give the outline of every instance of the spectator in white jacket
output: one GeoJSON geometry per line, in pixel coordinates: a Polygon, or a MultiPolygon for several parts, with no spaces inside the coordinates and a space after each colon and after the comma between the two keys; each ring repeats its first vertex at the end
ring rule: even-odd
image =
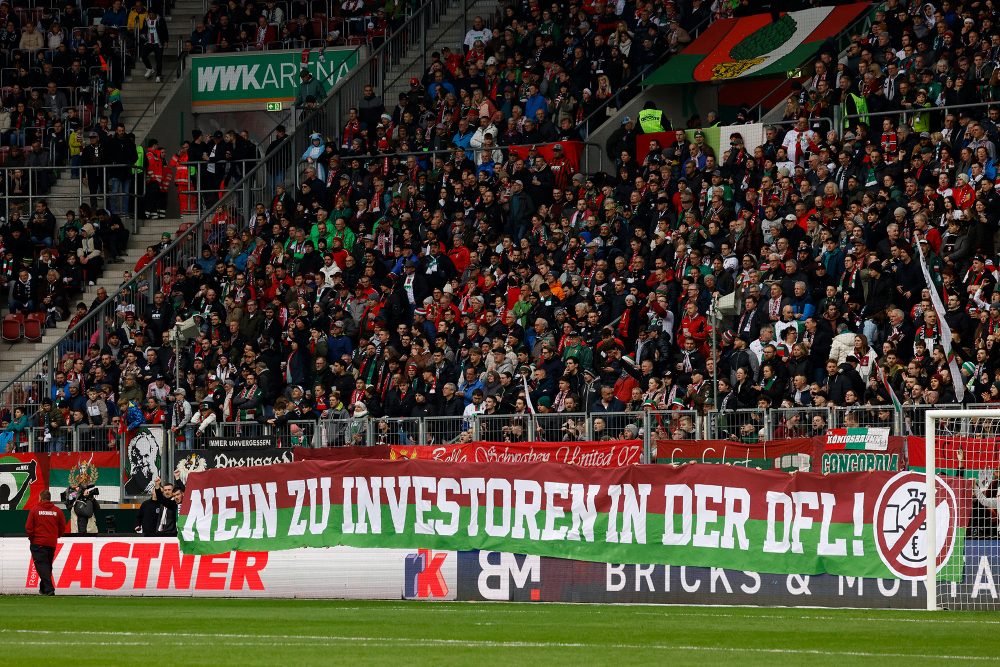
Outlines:
{"type": "Polygon", "coordinates": [[[485,26],[485,22],[481,16],[476,16],[473,20],[473,26],[467,31],[463,43],[466,52],[470,51],[478,39],[485,44],[489,42],[492,37],[492,31],[485,26]]]}
{"type": "Polygon", "coordinates": [[[199,411],[192,416],[191,423],[196,426],[196,431],[199,438],[213,436],[216,432],[217,418],[215,413],[212,409],[211,403],[203,402],[200,407],[199,411]]]}

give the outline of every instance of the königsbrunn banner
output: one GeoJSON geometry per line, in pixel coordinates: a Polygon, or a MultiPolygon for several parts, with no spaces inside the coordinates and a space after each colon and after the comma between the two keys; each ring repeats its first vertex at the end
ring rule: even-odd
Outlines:
{"type": "Polygon", "coordinates": [[[700,464],[593,469],[557,464],[496,464],[357,460],[340,462],[310,461],[249,469],[211,470],[190,475],[178,532],[184,552],[198,554],[334,546],[502,551],[600,562],[700,566],[779,573],[911,578],[922,577],[930,552],[940,566],[950,558],[961,558],[965,526],[949,483],[938,479],[936,515],[941,537],[933,549],[926,535],[923,475],[912,472],[870,472],[833,475],[793,474],[700,464]]]}

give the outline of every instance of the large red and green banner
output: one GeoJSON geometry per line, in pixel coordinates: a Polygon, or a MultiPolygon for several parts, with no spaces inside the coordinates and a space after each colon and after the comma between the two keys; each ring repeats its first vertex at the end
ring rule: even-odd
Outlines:
{"type": "Polygon", "coordinates": [[[600,468],[640,464],[644,446],[641,440],[624,440],[617,441],[585,442],[581,441],[567,442],[474,442],[451,445],[431,446],[391,446],[390,459],[395,460],[436,460],[457,463],[558,463],[600,468]]]}
{"type": "Polygon", "coordinates": [[[923,446],[923,439],[888,436],[886,448],[867,449],[856,442],[847,442],[835,428],[825,436],[790,438],[750,444],[727,440],[661,440],[656,442],[656,462],[665,464],[694,462],[730,465],[767,470],[833,473],[877,471],[896,471],[906,469],[908,444],[911,452],[923,446]]]}
{"type": "Polygon", "coordinates": [[[309,461],[247,469],[221,469],[190,474],[178,528],[183,552],[197,554],[337,546],[460,550],[492,550],[601,562],[717,567],[775,573],[918,578],[930,552],[940,565],[962,553],[965,519],[961,517],[950,485],[939,480],[935,515],[945,537],[932,546],[926,534],[927,507],[922,504],[923,476],[912,472],[872,472],[835,475],[793,474],[716,465],[646,466],[594,469],[548,463],[519,464],[352,460],[343,462],[309,461]]]}
{"type": "Polygon", "coordinates": [[[120,454],[116,451],[109,452],[81,452],[59,453],[49,455],[49,476],[48,485],[53,497],[57,499],[69,486],[86,485],[93,485],[99,488],[98,500],[102,502],[120,502],[121,476],[120,454]]]}
{"type": "Polygon", "coordinates": [[[742,18],[717,20],[681,53],[671,58],[669,62],[643,81],[643,85],[683,84],[696,82],[725,81],[745,77],[781,74],[800,66],[815,54],[822,42],[843,32],[870,6],[868,2],[832,7],[820,7],[786,13],[774,22],[770,13],[764,13],[742,18]]]}

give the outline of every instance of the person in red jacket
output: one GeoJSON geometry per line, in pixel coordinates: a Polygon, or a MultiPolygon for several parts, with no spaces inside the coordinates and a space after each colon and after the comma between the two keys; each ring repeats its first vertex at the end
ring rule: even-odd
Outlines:
{"type": "Polygon", "coordinates": [[[148,219],[166,218],[166,195],[169,185],[169,180],[165,174],[165,156],[156,139],[149,139],[147,143],[148,147],[145,153],[146,173],[146,187],[144,201],[144,210],[148,219]]]}
{"type": "Polygon", "coordinates": [[[55,595],[52,570],[58,539],[66,533],[66,519],[61,510],[51,502],[50,490],[42,490],[39,495],[39,502],[29,513],[25,527],[25,531],[29,539],[31,555],[39,578],[39,594],[44,595],[55,595]]]}

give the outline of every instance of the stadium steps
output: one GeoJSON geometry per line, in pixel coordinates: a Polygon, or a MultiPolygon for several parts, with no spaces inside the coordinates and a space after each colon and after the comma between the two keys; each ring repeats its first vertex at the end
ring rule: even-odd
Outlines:
{"type": "MultiPolygon", "coordinates": [[[[397,103],[399,93],[409,91],[409,79],[414,76],[420,78],[424,75],[420,42],[411,46],[397,64],[390,68],[386,80],[390,84],[381,91],[385,106],[390,110],[397,103]]],[[[429,31],[425,42],[429,63],[431,52],[449,46],[460,53],[466,30],[461,19],[462,8],[459,2],[456,6],[450,6],[447,13],[438,24],[429,31]]],[[[493,1],[478,0],[469,4],[467,11],[470,26],[473,17],[478,15],[488,19],[497,10],[497,3],[493,1]]]]}
{"type": "MultiPolygon", "coordinates": [[[[95,297],[98,286],[107,289],[109,297],[113,299],[125,271],[131,271],[145,251],[146,246],[157,243],[163,231],[169,231],[172,236],[182,221],[176,219],[147,221],[143,228],[131,237],[128,250],[123,260],[106,265],[103,275],[94,286],[87,286],[84,294],[73,298],[70,302],[71,312],[75,312],[75,307],[78,302],[84,302],[89,306],[95,297]]],[[[0,348],[0,387],[13,379],[22,368],[59,341],[68,328],[69,319],[58,323],[56,327],[47,329],[42,339],[36,342],[30,342],[26,340],[12,344],[4,342],[0,348]]]]}

